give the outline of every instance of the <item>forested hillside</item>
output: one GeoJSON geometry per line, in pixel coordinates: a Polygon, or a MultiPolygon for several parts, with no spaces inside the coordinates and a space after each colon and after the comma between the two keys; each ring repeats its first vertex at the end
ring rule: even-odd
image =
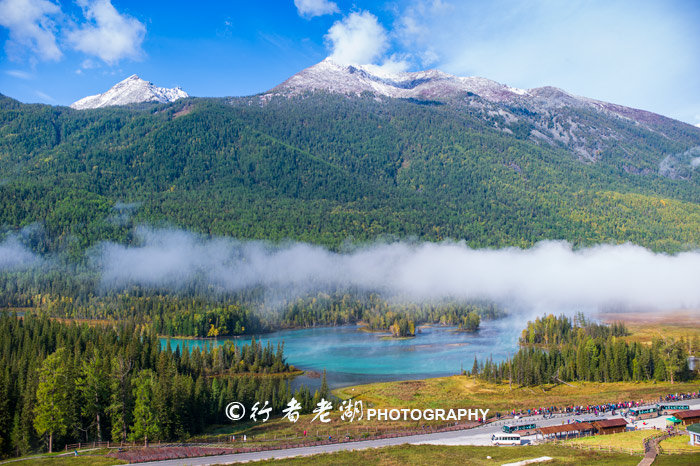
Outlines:
{"type": "Polygon", "coordinates": [[[226,344],[204,350],[162,348],[156,333],[141,330],[125,323],[116,327],[79,325],[30,316],[20,319],[2,312],[0,320],[0,457],[29,453],[40,447],[62,448],[64,444],[98,440],[127,441],[152,441],[176,439],[200,432],[209,424],[225,422],[224,407],[232,400],[238,400],[248,406],[267,399],[274,415],[279,413],[293,395],[301,404],[303,412],[309,412],[322,396],[329,397],[325,389],[312,395],[303,387],[292,394],[286,379],[291,370],[284,360],[282,347],[263,346],[254,341],[249,345],[226,344]]]}
{"type": "MultiPolygon", "coordinates": [[[[553,145],[536,140],[527,128],[502,131],[468,107],[437,102],[345,96],[318,93],[291,98],[185,99],[172,104],[79,111],[61,107],[23,104],[2,96],[0,102],[0,224],[8,232],[32,225],[33,233],[25,238],[36,252],[56,252],[81,260],[84,249],[102,240],[131,241],[134,224],[175,225],[207,234],[271,240],[293,239],[337,247],[345,241],[369,241],[379,238],[462,239],[474,247],[528,246],[541,239],[565,239],[579,245],[629,241],[658,250],[679,251],[700,245],[700,193],[697,169],[677,180],[659,174],[658,165],[666,158],[700,144],[700,132],[681,124],[656,132],[619,120],[627,138],[598,155],[596,163],[584,163],[563,144],[553,145]]],[[[589,113],[585,119],[611,118],[589,113]]],[[[574,108],[560,112],[582,112],[574,108]]]]}
{"type": "MultiPolygon", "coordinates": [[[[534,127],[502,129],[500,121],[461,103],[345,96],[320,92],[289,97],[256,96],[236,99],[183,99],[174,103],[77,111],[69,108],[22,104],[6,97],[0,98],[0,219],[4,234],[49,259],[41,268],[5,271],[0,275],[1,307],[34,309],[48,315],[72,318],[95,318],[151,324],[160,334],[198,336],[235,335],[279,328],[364,322],[370,328],[410,335],[412,324],[440,323],[477,329],[476,314],[469,320],[472,303],[409,306],[389,304],[377,297],[338,295],[292,296],[277,305],[283,312],[265,313],[264,292],[254,289],[227,295],[213,294],[207,283],[184,289],[172,296],[158,290],[103,290],[91,264],[95,246],[105,240],[129,244],[139,241],[134,227],[143,224],[184,228],[210,235],[273,241],[298,240],[340,249],[347,242],[370,242],[379,239],[464,240],[472,247],[529,246],[542,239],[566,239],[578,246],[607,242],[631,242],[668,253],[700,246],[700,177],[695,169],[684,177],[662,176],[657,167],[670,156],[700,145],[700,131],[663,117],[644,125],[578,108],[560,109],[558,115],[589,122],[587,138],[596,133],[591,128],[612,127],[625,138],[616,145],[607,139],[595,162],[584,162],[566,143],[548,144],[531,135],[534,127]]],[[[481,317],[495,317],[494,311],[478,305],[481,317]]],[[[510,108],[540,122],[545,117],[510,108]]]]}

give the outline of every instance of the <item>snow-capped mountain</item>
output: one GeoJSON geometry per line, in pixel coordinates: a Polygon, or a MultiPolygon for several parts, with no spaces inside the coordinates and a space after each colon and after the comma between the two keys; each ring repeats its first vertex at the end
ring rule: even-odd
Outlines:
{"type": "Polygon", "coordinates": [[[378,95],[395,98],[444,99],[472,92],[490,100],[500,101],[527,94],[526,90],[514,88],[483,78],[475,77],[457,77],[438,70],[431,70],[416,72],[387,73],[379,67],[371,65],[342,65],[328,58],[321,62],[296,74],[269,92],[271,94],[297,94],[312,90],[319,90],[350,95],[358,95],[368,92],[378,95]]]}
{"type": "Polygon", "coordinates": [[[620,128],[640,127],[653,132],[665,132],[661,128],[670,125],[683,124],[654,113],[588,98],[573,95],[561,89],[549,86],[529,89],[520,89],[479,77],[459,77],[436,70],[390,73],[375,65],[342,65],[329,58],[298,73],[260,97],[264,101],[276,96],[291,97],[320,91],[346,95],[351,97],[369,93],[379,100],[385,98],[414,99],[418,101],[435,101],[466,108],[469,113],[497,129],[524,138],[569,148],[582,160],[595,161],[608,149],[627,137],[620,128]]]}
{"type": "Polygon", "coordinates": [[[444,101],[454,98],[462,98],[474,95],[488,102],[513,104],[541,109],[564,107],[588,107],[612,113],[639,121],[660,117],[653,113],[587,98],[573,95],[561,89],[549,86],[530,89],[518,89],[489,79],[478,77],[461,77],[448,74],[438,70],[390,73],[378,66],[370,65],[342,65],[328,58],[298,73],[269,91],[266,95],[295,95],[310,91],[323,91],[358,96],[365,92],[385,97],[444,101]]]}
{"type": "Polygon", "coordinates": [[[140,78],[136,75],[132,75],[115,85],[104,93],[83,98],[70,105],[73,109],[87,109],[150,102],[166,103],[175,101],[181,98],[189,97],[189,95],[179,87],[173,88],[162,88],[140,78]]]}

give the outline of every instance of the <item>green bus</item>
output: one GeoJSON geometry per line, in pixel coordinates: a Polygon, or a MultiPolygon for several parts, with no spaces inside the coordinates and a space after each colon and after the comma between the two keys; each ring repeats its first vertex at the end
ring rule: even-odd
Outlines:
{"type": "Polygon", "coordinates": [[[633,420],[637,420],[646,419],[658,416],[658,406],[646,406],[644,407],[634,407],[629,409],[629,415],[633,420]]]}
{"type": "Polygon", "coordinates": [[[690,409],[689,405],[664,403],[665,404],[657,404],[657,408],[659,412],[661,412],[688,410],[690,409]]]}
{"type": "Polygon", "coordinates": [[[536,428],[536,424],[532,423],[531,424],[505,425],[502,428],[503,432],[508,433],[531,430],[536,428]]]}
{"type": "Polygon", "coordinates": [[[657,411],[659,409],[655,407],[640,407],[638,408],[630,408],[630,410],[629,410],[633,415],[637,415],[653,413],[657,411]]]}

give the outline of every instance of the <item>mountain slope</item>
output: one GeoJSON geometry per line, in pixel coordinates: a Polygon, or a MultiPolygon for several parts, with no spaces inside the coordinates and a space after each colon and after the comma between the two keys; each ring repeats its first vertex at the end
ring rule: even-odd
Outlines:
{"type": "MultiPolygon", "coordinates": [[[[392,98],[411,99],[420,102],[440,102],[461,108],[501,131],[534,141],[565,148],[585,162],[595,162],[606,156],[631,160],[627,168],[633,171],[638,170],[664,172],[655,159],[656,166],[634,163],[640,152],[648,152],[649,148],[639,143],[641,133],[647,133],[652,137],[660,135],[672,141],[685,142],[686,135],[697,140],[698,131],[690,125],[649,112],[573,95],[555,87],[544,87],[525,90],[510,87],[484,78],[455,76],[435,70],[410,73],[389,74],[374,66],[359,66],[341,65],[328,59],[298,73],[264,95],[263,100],[273,96],[293,97],[320,91],[358,97],[366,92],[378,98],[392,98]]],[[[688,148],[680,145],[677,150],[688,148]]]]}
{"type": "Polygon", "coordinates": [[[136,75],[132,75],[115,85],[104,93],[90,96],[80,99],[69,106],[72,108],[81,110],[84,109],[89,109],[149,102],[166,103],[189,97],[187,93],[178,87],[170,89],[158,87],[151,83],[140,78],[136,75]]]}
{"type": "Polygon", "coordinates": [[[41,251],[65,251],[80,257],[85,249],[104,239],[131,242],[134,225],[142,223],[177,226],[209,234],[272,240],[295,239],[339,248],[346,241],[373,241],[379,238],[457,239],[476,247],[527,246],[544,239],[566,239],[578,245],[629,241],[658,250],[677,251],[700,246],[700,178],[696,169],[683,168],[693,162],[700,135],[696,128],[662,117],[639,122],[589,106],[563,105],[567,98],[554,90],[527,91],[531,101],[549,102],[544,110],[484,98],[474,93],[444,99],[396,98],[370,93],[350,94],[313,89],[282,93],[281,88],[270,94],[230,99],[191,99],[143,107],[111,107],[84,112],[42,105],[27,105],[0,97],[0,225],[13,230],[34,224],[33,244],[41,251]],[[594,159],[582,158],[572,143],[539,137],[536,125],[547,126],[547,117],[552,128],[570,121],[569,134],[582,135],[600,151],[594,159]],[[660,173],[661,163],[666,161],[676,174],[660,173]],[[505,112],[519,119],[506,121],[505,112]]]}

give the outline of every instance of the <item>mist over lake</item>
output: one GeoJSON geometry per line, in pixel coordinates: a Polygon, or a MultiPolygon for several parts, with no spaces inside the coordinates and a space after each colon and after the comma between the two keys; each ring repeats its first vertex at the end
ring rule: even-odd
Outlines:
{"type": "MultiPolygon", "coordinates": [[[[381,381],[403,380],[453,375],[472,368],[475,355],[481,362],[491,357],[496,361],[502,361],[517,351],[517,339],[521,330],[509,320],[483,321],[480,330],[475,333],[460,332],[453,327],[425,326],[415,338],[405,339],[392,339],[382,338],[384,334],[359,331],[357,326],[327,327],[293,330],[285,330],[262,335],[256,338],[264,345],[269,342],[275,346],[284,341],[284,350],[287,362],[301,369],[318,372],[327,371],[327,379],[331,388],[381,381]]],[[[164,347],[170,339],[173,352],[178,346],[183,345],[190,349],[212,345],[220,345],[229,339],[190,339],[164,338],[160,340],[164,347]]],[[[293,386],[304,384],[313,388],[320,383],[320,379],[306,376],[295,379],[293,386]]],[[[238,344],[250,344],[250,336],[230,339],[238,344]]]]}

